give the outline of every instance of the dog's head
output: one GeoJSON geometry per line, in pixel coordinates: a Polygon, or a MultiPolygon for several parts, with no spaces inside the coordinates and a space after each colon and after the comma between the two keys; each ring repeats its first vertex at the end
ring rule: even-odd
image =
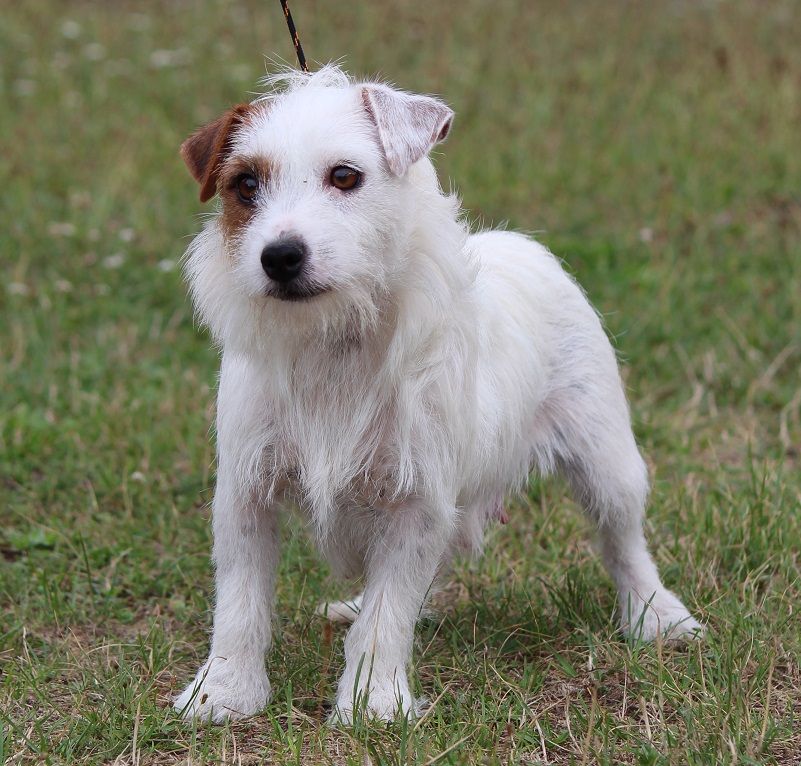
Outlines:
{"type": "Polygon", "coordinates": [[[441,192],[427,156],[432,147],[447,136],[454,112],[435,98],[408,94],[380,84],[354,84],[339,69],[330,66],[312,75],[293,74],[284,90],[232,109],[190,136],[182,145],[181,154],[200,187],[201,202],[219,194],[221,205],[211,228],[190,251],[189,275],[201,312],[213,327],[221,301],[244,301],[274,321],[296,324],[324,320],[327,324],[346,314],[362,315],[376,308],[377,297],[392,290],[393,280],[401,277],[421,196],[441,192]],[[200,265],[227,284],[225,299],[204,294],[221,291],[221,285],[204,285],[200,265]]]}

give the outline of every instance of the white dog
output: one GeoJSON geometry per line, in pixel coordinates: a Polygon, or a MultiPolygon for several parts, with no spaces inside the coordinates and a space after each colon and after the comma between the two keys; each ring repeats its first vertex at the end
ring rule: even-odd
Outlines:
{"type": "Polygon", "coordinates": [[[523,483],[532,467],[544,474],[561,471],[598,529],[603,560],[617,587],[622,630],[646,639],[697,634],[703,629],[663,585],[646,548],[642,526],[649,481],[635,442],[614,353],[597,316],[580,289],[544,247],[520,234],[498,231],[469,235],[455,196],[443,194],[427,153],[448,135],[454,113],[438,100],[371,83],[356,83],[332,65],[310,75],[294,72],[271,78],[272,92],[250,104],[240,105],[190,136],[181,153],[201,187],[201,202],[219,193],[222,206],[189,247],[185,268],[197,310],[222,348],[217,424],[218,474],[213,514],[216,604],[210,657],[175,704],[186,715],[217,721],[256,713],[271,697],[263,660],[270,646],[280,507],[296,504],[311,522],[317,544],[338,573],[365,578],[354,609],[334,604],[333,616],[355,618],[345,641],[346,666],[338,688],[335,717],[347,723],[358,706],[380,719],[416,710],[407,679],[415,622],[436,576],[457,549],[480,550],[485,524],[503,515],[502,497],[523,483]]]}

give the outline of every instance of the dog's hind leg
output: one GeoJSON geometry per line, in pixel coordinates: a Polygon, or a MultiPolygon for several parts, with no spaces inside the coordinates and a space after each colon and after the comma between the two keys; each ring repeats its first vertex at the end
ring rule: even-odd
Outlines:
{"type": "Polygon", "coordinates": [[[330,602],[321,602],[317,607],[315,611],[316,614],[334,623],[341,623],[345,624],[354,622],[358,615],[361,609],[363,594],[360,593],[350,599],[330,602]]]}
{"type": "Polygon", "coordinates": [[[571,485],[576,498],[597,526],[603,563],[617,586],[619,617],[622,630],[628,635],[643,640],[652,640],[659,635],[669,639],[699,635],[704,630],[676,596],[664,587],[648,550],[643,530],[644,513],[648,492],[647,470],[635,442],[620,383],[615,386],[597,386],[577,387],[562,399],[563,406],[551,407],[551,434],[556,463],[571,485]]]}

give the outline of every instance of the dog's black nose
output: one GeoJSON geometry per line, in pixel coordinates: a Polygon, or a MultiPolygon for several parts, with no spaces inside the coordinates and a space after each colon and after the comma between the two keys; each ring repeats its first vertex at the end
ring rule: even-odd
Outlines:
{"type": "Polygon", "coordinates": [[[285,284],[290,282],[300,275],[306,254],[306,247],[302,241],[295,239],[285,239],[272,243],[264,248],[261,255],[261,264],[268,277],[277,282],[285,284]]]}

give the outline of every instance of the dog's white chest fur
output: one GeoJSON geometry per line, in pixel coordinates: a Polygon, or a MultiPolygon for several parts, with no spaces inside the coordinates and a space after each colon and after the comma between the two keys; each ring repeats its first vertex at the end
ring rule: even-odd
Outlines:
{"type": "Polygon", "coordinates": [[[235,367],[230,373],[236,378],[247,377],[260,392],[264,407],[254,423],[260,435],[253,448],[259,456],[254,480],[267,481],[274,486],[273,497],[285,489],[321,524],[333,507],[356,501],[373,505],[377,498],[396,494],[394,487],[399,483],[398,472],[389,454],[398,454],[400,441],[398,422],[400,417],[396,392],[380,382],[382,370],[365,360],[366,352],[358,343],[334,343],[335,348],[313,350],[300,348],[282,363],[252,365],[240,357],[224,362],[223,375],[228,375],[228,365],[235,367]]]}

